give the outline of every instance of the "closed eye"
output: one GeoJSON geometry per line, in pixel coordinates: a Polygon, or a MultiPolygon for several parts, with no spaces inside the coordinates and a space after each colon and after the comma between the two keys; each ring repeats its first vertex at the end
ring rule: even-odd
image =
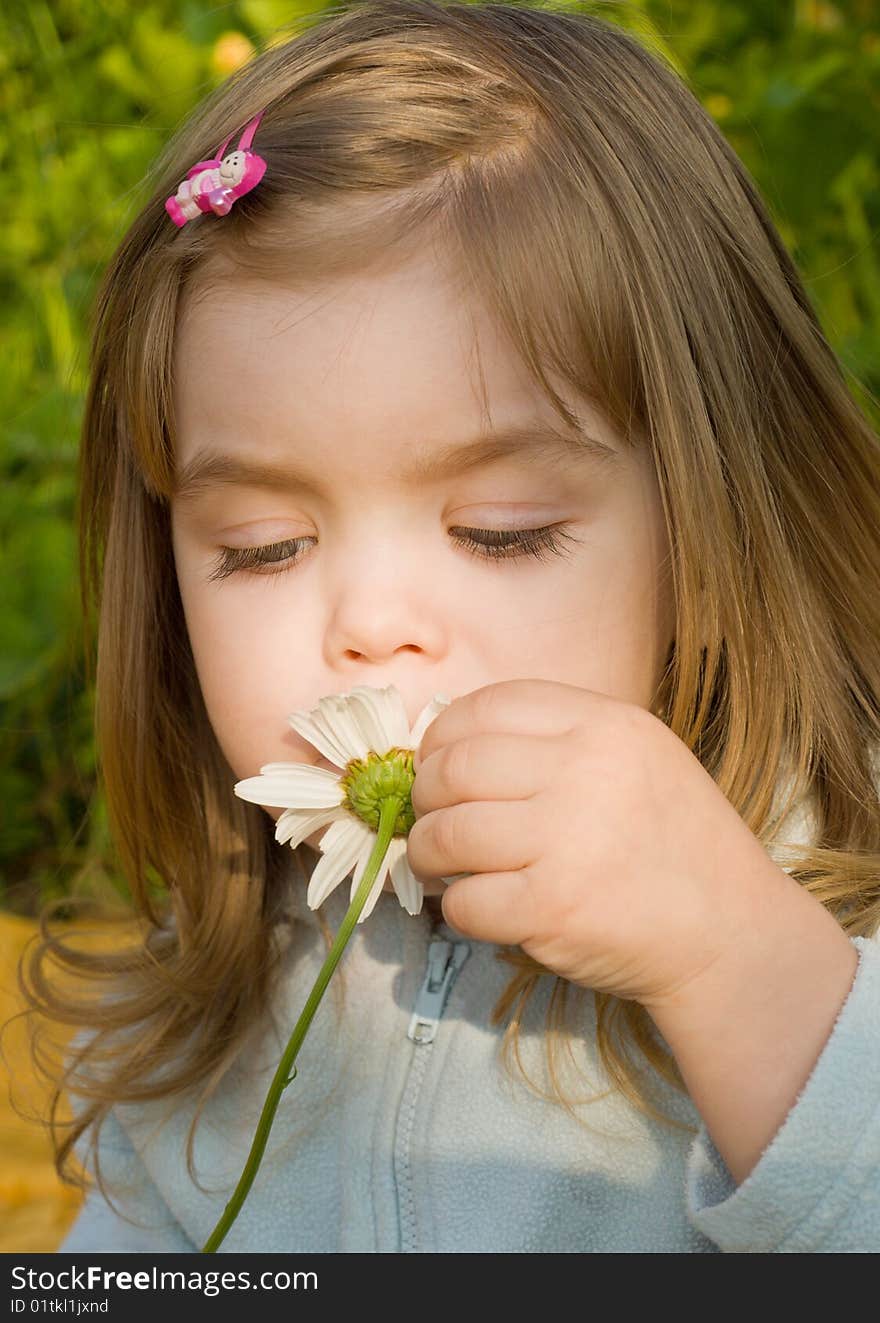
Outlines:
{"type": "MultiPolygon", "coordinates": [[[[560,524],[534,529],[472,529],[454,528],[449,531],[454,541],[464,546],[477,558],[487,560],[516,559],[527,555],[545,561],[549,556],[565,554],[563,543],[579,541],[560,524]]],[[[223,579],[235,573],[277,574],[285,572],[295,567],[301,559],[304,546],[315,538],[296,538],[253,548],[222,548],[208,581],[223,579]]]]}

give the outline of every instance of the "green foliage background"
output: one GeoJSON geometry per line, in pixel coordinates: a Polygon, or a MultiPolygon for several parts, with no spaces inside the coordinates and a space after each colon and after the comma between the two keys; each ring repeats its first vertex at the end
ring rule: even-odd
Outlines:
{"type": "MultiPolygon", "coordinates": [[[[108,901],[126,894],[114,866],[96,774],[92,723],[93,695],[84,680],[74,532],[75,462],[85,383],[89,307],[102,269],[142,201],[143,171],[190,108],[280,30],[321,12],[318,0],[300,6],[287,0],[243,0],[219,6],[206,0],[29,0],[7,6],[0,27],[0,101],[5,128],[0,145],[5,210],[0,248],[0,297],[3,309],[0,388],[0,907],[33,915],[44,901],[82,892],[108,901]]],[[[801,271],[829,339],[853,377],[853,391],[877,426],[880,389],[880,262],[876,239],[880,216],[880,17],[874,0],[832,4],[797,0],[645,1],[581,6],[624,24],[666,52],[752,172],[801,271]]]]}

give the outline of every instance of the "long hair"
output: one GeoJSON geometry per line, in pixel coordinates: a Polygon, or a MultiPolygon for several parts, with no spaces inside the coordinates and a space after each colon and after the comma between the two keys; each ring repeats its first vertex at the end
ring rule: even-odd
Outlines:
{"type": "MultiPolygon", "coordinates": [[[[596,403],[629,445],[651,446],[669,535],[676,635],[651,708],[692,751],[761,842],[782,849],[786,815],[808,796],[814,807],[815,839],[792,848],[791,874],[854,935],[873,935],[880,917],[880,814],[874,758],[880,737],[880,444],[850,392],[793,264],[746,169],[678,74],[625,29],[587,12],[513,4],[439,4],[424,0],[373,0],[330,10],[254,58],[200,105],[166,148],[151,174],[152,194],[109,262],[95,304],[78,489],[83,610],[97,609],[96,740],[109,820],[141,935],[122,952],[79,951],[45,924],[29,965],[31,1004],[54,1021],[95,1031],[68,1063],[53,1098],[52,1127],[63,1089],[88,1100],[65,1136],[56,1137],[56,1169],[71,1184],[72,1145],[115,1104],[199,1091],[187,1154],[202,1110],[269,1006],[289,858],[264,811],[239,799],[203,706],[176,581],[169,524],[175,452],[171,362],[181,301],[220,274],[311,281],[366,269],[436,237],[491,308],[564,423],[577,425],[550,381],[554,374],[596,403]],[[270,166],[263,181],[221,220],[202,216],[177,231],[163,206],[189,168],[266,106],[256,145],[270,166]],[[54,959],[88,991],[55,985],[44,968],[54,959]]],[[[639,1004],[596,993],[597,1048],[613,1087],[666,1123],[651,1101],[646,1064],[684,1093],[679,1070],[639,1004]]],[[[492,1012],[508,1065],[526,1005],[548,969],[511,949],[512,980],[492,1012]]],[[[553,1100],[571,1108],[555,1072],[571,986],[554,979],[545,1034],[553,1100]]]]}

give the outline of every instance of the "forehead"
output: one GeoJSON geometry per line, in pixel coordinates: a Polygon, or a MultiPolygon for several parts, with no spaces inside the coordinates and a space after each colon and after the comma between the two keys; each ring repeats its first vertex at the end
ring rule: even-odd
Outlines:
{"type": "Polygon", "coordinates": [[[575,393],[551,370],[549,379],[578,423],[573,429],[554,407],[485,308],[434,262],[421,258],[389,270],[313,284],[224,278],[187,291],[178,328],[174,366],[173,469],[168,496],[185,506],[213,493],[259,488],[329,500],[377,489],[419,491],[495,465],[517,465],[518,472],[591,485],[651,461],[644,449],[619,436],[590,395],[575,393]]]}
{"type": "MultiPolygon", "coordinates": [[[[328,441],[354,431],[380,446],[392,436],[469,435],[510,417],[539,414],[550,424],[560,419],[486,308],[454,283],[434,262],[416,260],[393,269],[319,284],[280,285],[230,278],[198,287],[185,297],[175,345],[174,396],[177,442],[185,447],[194,433],[214,424],[228,431],[232,426],[284,436],[320,431],[328,441]]],[[[602,423],[586,400],[576,400],[566,399],[593,429],[602,423]]]]}

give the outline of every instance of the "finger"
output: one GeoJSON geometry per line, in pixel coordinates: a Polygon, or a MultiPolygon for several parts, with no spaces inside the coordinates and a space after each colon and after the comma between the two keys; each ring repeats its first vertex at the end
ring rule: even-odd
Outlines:
{"type": "Polygon", "coordinates": [[[572,728],[577,710],[572,704],[602,697],[579,687],[541,679],[515,679],[490,684],[454,699],[427,727],[414,757],[414,770],[418,770],[427,757],[445,744],[483,732],[513,732],[527,730],[532,734],[561,734],[572,728]]]}
{"type": "Polygon", "coordinates": [[[416,821],[407,836],[407,857],[409,865],[421,880],[482,872],[512,870],[526,866],[534,859],[536,834],[527,801],[469,802],[429,813],[416,821]]]}
{"type": "Polygon", "coordinates": [[[531,939],[536,931],[535,901],[533,887],[527,870],[505,871],[465,877],[449,885],[443,896],[442,911],[447,923],[464,936],[501,945],[521,945],[531,939]]]}
{"type": "Polygon", "coordinates": [[[418,770],[411,787],[411,800],[417,819],[438,809],[469,801],[482,801],[527,799],[546,787],[558,773],[561,753],[558,737],[492,733],[463,738],[444,746],[431,754],[418,770]]]}

